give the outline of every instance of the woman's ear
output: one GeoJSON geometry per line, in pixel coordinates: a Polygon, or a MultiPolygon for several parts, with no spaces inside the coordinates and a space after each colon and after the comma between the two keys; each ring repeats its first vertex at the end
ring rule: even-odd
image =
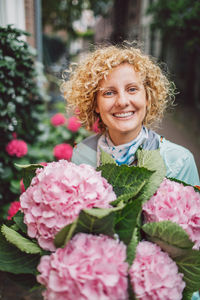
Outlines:
{"type": "Polygon", "coordinates": [[[96,106],[95,111],[98,115],[100,112],[97,104],[96,106]]]}

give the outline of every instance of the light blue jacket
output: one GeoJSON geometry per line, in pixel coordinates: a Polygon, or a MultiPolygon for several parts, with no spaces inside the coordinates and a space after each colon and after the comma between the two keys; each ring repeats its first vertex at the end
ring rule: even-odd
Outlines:
{"type": "MultiPolygon", "coordinates": [[[[164,138],[161,138],[158,134],[159,138],[159,143],[158,148],[160,148],[160,153],[165,163],[167,172],[165,177],[170,177],[178,179],[192,185],[200,185],[199,177],[196,165],[192,153],[187,149],[181,146],[176,144],[169,141],[164,138]]],[[[97,164],[97,148],[98,134],[88,138],[83,141],[76,146],[73,152],[72,161],[77,164],[85,163],[90,165],[96,168],[97,164]]]]}

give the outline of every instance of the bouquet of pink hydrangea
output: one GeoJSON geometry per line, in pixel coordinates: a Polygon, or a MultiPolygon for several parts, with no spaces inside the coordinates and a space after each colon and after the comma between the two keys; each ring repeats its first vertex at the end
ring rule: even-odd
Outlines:
{"type": "Polygon", "coordinates": [[[132,299],[155,300],[189,300],[194,292],[200,288],[200,192],[193,187],[174,180],[165,178],[165,167],[158,150],[151,151],[137,150],[138,166],[131,167],[124,165],[118,166],[109,155],[101,153],[101,166],[96,169],[84,164],[78,166],[65,160],[49,163],[45,166],[39,165],[20,166],[23,171],[22,177],[25,189],[20,198],[20,210],[5,223],[1,226],[0,245],[0,270],[16,274],[29,274],[31,282],[43,287],[42,296],[47,300],[55,299],[64,300],[122,300],[132,299]]]}

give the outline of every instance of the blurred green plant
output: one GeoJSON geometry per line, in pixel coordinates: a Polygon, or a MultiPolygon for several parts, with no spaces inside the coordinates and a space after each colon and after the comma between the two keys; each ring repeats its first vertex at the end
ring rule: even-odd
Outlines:
{"type": "Polygon", "coordinates": [[[15,198],[16,190],[16,180],[18,179],[15,170],[13,157],[8,155],[5,149],[6,145],[12,140],[14,135],[21,140],[24,140],[26,143],[31,144],[41,132],[39,125],[45,111],[45,106],[37,80],[37,74],[35,69],[34,56],[34,51],[24,40],[24,36],[28,35],[28,33],[14,28],[10,25],[6,27],[1,27],[0,30],[0,119],[0,130],[1,134],[0,147],[1,158],[0,167],[0,176],[1,180],[0,191],[0,200],[1,204],[9,202],[15,198]]]}
{"type": "Polygon", "coordinates": [[[161,31],[163,38],[174,41],[178,39],[178,41],[184,41],[184,45],[191,53],[199,49],[200,41],[200,17],[199,19],[200,11],[200,2],[195,0],[176,0],[178,1],[170,0],[167,1],[163,0],[153,1],[149,7],[147,13],[152,15],[153,19],[151,25],[153,29],[157,29],[161,31]]]}
{"type": "Polygon", "coordinates": [[[70,36],[76,36],[76,32],[74,30],[72,25],[74,21],[80,18],[83,10],[87,9],[91,9],[94,13],[95,16],[100,15],[106,15],[108,12],[108,8],[113,4],[113,0],[102,0],[98,1],[94,0],[58,0],[56,1],[52,0],[47,1],[42,1],[42,21],[43,25],[50,25],[54,31],[65,29],[70,36]]]}
{"type": "MultiPolygon", "coordinates": [[[[58,126],[54,126],[46,110],[45,94],[41,85],[42,79],[41,75],[36,72],[37,67],[34,61],[33,51],[26,42],[22,39],[22,35],[27,35],[27,33],[20,30],[16,29],[9,25],[7,28],[0,28],[0,80],[0,131],[1,135],[0,144],[0,178],[1,182],[0,189],[0,219],[6,218],[9,203],[18,200],[20,193],[20,182],[22,175],[15,164],[32,164],[56,160],[54,153],[54,147],[59,144],[66,143],[73,146],[74,142],[78,142],[89,134],[83,127],[73,131],[67,128],[67,117],[65,122],[58,126]]],[[[55,112],[61,109],[64,111],[63,105],[54,106],[55,112]]]]}

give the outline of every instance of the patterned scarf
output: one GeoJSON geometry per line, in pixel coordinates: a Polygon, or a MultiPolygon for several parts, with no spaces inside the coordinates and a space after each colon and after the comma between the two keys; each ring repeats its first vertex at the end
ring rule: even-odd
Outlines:
{"type": "Polygon", "coordinates": [[[111,155],[114,159],[118,165],[126,164],[129,165],[133,163],[135,159],[135,154],[137,150],[148,138],[148,129],[143,126],[139,134],[135,139],[128,143],[123,145],[115,146],[112,142],[107,132],[105,134],[101,135],[98,141],[97,148],[97,164],[99,167],[100,163],[100,158],[101,150],[111,155]]]}

